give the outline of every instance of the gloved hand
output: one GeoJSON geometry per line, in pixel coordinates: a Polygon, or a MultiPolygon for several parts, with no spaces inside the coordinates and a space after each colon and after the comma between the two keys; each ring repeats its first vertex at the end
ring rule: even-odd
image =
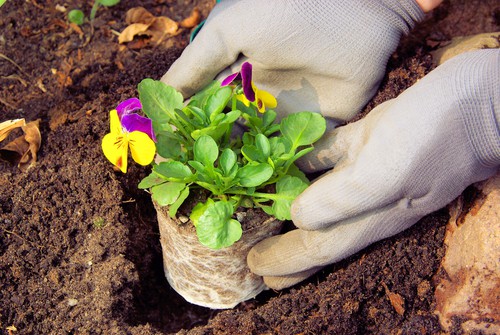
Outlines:
{"type": "Polygon", "coordinates": [[[363,119],[336,129],[320,141],[311,155],[301,162],[301,168],[310,171],[336,167],[316,181],[295,200],[292,206],[292,220],[299,229],[263,241],[255,246],[248,255],[248,264],[253,272],[262,276],[269,287],[279,289],[290,286],[306,278],[323,267],[347,257],[375,242],[403,231],[427,214],[443,207],[457,197],[468,185],[492,177],[500,163],[500,49],[471,52],[455,57],[433,71],[398,97],[379,105],[363,119]]]}
{"type": "Polygon", "coordinates": [[[423,18],[423,12],[414,0],[376,0],[355,2],[338,0],[319,1],[305,0],[243,0],[237,1],[225,0],[215,6],[198,35],[163,77],[162,81],[176,88],[187,98],[205,86],[221,72],[220,79],[238,70],[243,60],[253,64],[253,80],[256,86],[273,94],[278,100],[277,114],[282,117],[288,113],[305,110],[320,112],[334,124],[351,119],[375,93],[384,75],[387,61],[396,48],[403,33],[408,33],[415,23],[423,18]]]}

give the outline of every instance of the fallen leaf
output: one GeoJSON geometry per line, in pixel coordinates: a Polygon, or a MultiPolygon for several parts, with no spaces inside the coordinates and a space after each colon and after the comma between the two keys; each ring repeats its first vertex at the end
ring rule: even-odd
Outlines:
{"type": "Polygon", "coordinates": [[[132,41],[133,40],[135,36],[141,35],[145,35],[148,30],[150,24],[134,23],[125,28],[121,33],[118,38],[118,40],[120,44],[132,41]]]}
{"type": "Polygon", "coordinates": [[[152,14],[142,7],[136,7],[129,10],[126,15],[126,21],[129,25],[122,31],[118,37],[118,41],[120,44],[133,41],[136,36],[146,36],[154,43],[159,44],[164,38],[174,36],[179,33],[179,25],[173,20],[164,16],[156,17],[152,14]]]}
{"type": "Polygon", "coordinates": [[[399,315],[403,315],[405,311],[404,304],[404,298],[400,295],[396,293],[391,292],[383,281],[382,284],[388,297],[391,304],[395,310],[399,315]]]}
{"type": "Polygon", "coordinates": [[[14,129],[25,126],[25,120],[23,117],[22,119],[18,119],[3,121],[5,122],[0,123],[0,142],[4,140],[14,129]]]}
{"type": "Polygon", "coordinates": [[[0,151],[0,156],[4,159],[13,163],[17,161],[18,166],[22,171],[26,171],[29,167],[37,161],[37,154],[41,144],[41,135],[39,129],[40,120],[36,120],[28,123],[21,127],[25,135],[18,137],[4,146],[0,151]]]}
{"type": "Polygon", "coordinates": [[[193,28],[199,24],[201,20],[201,15],[200,10],[196,7],[195,7],[192,12],[191,15],[180,22],[180,26],[184,28],[193,28]]]}
{"type": "Polygon", "coordinates": [[[141,23],[148,24],[152,22],[155,18],[156,17],[144,8],[142,7],[135,7],[130,9],[126,12],[126,17],[125,22],[129,25],[136,23],[141,23]]]}
{"type": "Polygon", "coordinates": [[[16,138],[7,144],[0,150],[0,154],[1,158],[9,162],[13,165],[17,163],[19,165],[25,153],[29,151],[29,144],[26,140],[25,142],[24,135],[16,138]]]}
{"type": "Polygon", "coordinates": [[[166,37],[175,36],[178,31],[178,26],[177,22],[176,22],[171,19],[167,17],[162,16],[155,19],[148,30],[151,32],[151,41],[158,44],[166,37]]]}

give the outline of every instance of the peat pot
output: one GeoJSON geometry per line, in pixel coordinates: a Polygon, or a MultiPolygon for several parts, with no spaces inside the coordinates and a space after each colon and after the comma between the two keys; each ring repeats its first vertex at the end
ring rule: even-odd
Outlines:
{"type": "Polygon", "coordinates": [[[215,309],[233,308],[240,302],[253,298],[262,291],[267,288],[262,278],[250,272],[246,260],[248,252],[258,242],[268,237],[278,234],[283,226],[283,222],[271,217],[259,226],[244,230],[242,238],[230,247],[215,250],[202,245],[198,240],[195,229],[190,222],[182,224],[178,218],[172,219],[168,214],[168,207],[162,207],[155,204],[157,212],[165,275],[171,287],[189,302],[198,305],[215,309]]]}

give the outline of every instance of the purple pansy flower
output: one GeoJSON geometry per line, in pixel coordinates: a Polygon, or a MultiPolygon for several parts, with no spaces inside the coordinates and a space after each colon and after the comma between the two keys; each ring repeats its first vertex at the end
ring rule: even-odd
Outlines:
{"type": "Polygon", "coordinates": [[[116,109],[119,118],[123,129],[127,132],[139,131],[146,134],[155,142],[157,141],[154,133],[151,119],[141,116],[138,114],[133,112],[142,108],[142,105],[139,99],[135,98],[131,98],[124,101],[119,104],[116,109]]]}
{"type": "Polygon", "coordinates": [[[241,80],[242,84],[243,92],[246,98],[251,102],[255,102],[255,92],[252,86],[252,65],[248,62],[244,62],[241,67],[240,72],[233,73],[227,77],[222,81],[221,86],[226,86],[232,84],[236,80],[241,80]]]}

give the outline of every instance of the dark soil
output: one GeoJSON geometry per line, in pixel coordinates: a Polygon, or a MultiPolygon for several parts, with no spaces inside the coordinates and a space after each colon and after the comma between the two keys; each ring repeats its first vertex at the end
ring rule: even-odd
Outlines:
{"type": "MultiPolygon", "coordinates": [[[[214,311],[188,304],[169,287],[163,275],[159,237],[154,209],[148,194],[137,189],[137,182],[148,173],[147,169],[131,164],[127,175],[114,171],[101,152],[100,140],[108,131],[108,112],[120,101],[136,95],[136,84],[146,77],[160,79],[188,42],[189,30],[156,46],[137,44],[133,48],[120,46],[114,33],[125,28],[124,15],[129,8],[143,6],[156,15],[166,15],[177,21],[189,16],[195,4],[205,17],[213,4],[212,0],[168,0],[122,1],[118,6],[99,9],[92,34],[89,23],[82,26],[83,34],[67,25],[64,14],[56,9],[56,4],[90,11],[91,2],[79,0],[61,2],[33,0],[20,1],[8,0],[0,9],[0,121],[24,117],[28,121],[41,119],[42,144],[37,164],[25,173],[4,161],[0,161],[0,333],[26,334],[223,334],[435,334],[442,331],[434,314],[434,277],[444,252],[443,239],[447,215],[445,210],[431,214],[408,231],[376,244],[340,263],[328,267],[312,278],[290,289],[279,292],[268,291],[232,310],[214,311]],[[398,314],[388,298],[395,293],[404,299],[402,315],[398,314]],[[16,331],[6,329],[15,325],[16,331]]],[[[500,7],[497,0],[472,1],[454,0],[446,2],[405,39],[389,63],[386,77],[378,93],[365,109],[364,114],[380,103],[397,95],[432,69],[430,51],[453,37],[499,30],[500,7]]]]}

